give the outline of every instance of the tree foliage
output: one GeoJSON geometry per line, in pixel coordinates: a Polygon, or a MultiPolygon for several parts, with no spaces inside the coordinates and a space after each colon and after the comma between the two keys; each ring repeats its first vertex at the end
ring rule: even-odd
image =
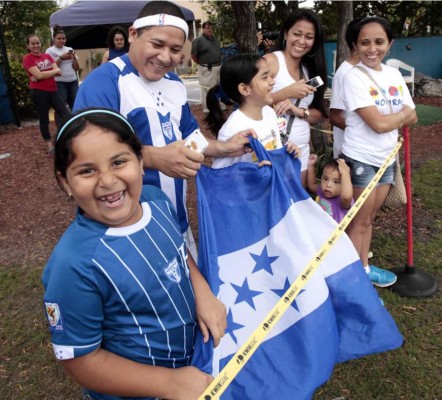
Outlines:
{"type": "Polygon", "coordinates": [[[26,52],[26,38],[29,34],[34,33],[40,37],[42,41],[43,52],[50,45],[50,34],[49,19],[51,14],[59,9],[55,1],[0,1],[0,20],[8,60],[1,59],[2,66],[9,60],[11,80],[11,84],[20,115],[28,115],[32,109],[32,104],[29,97],[28,78],[22,66],[22,59],[26,52]]]}
{"type": "Polygon", "coordinates": [[[0,20],[3,25],[6,47],[12,58],[19,57],[26,53],[26,49],[25,42],[28,34],[35,33],[41,37],[43,48],[49,47],[50,41],[50,34],[49,19],[51,14],[58,10],[57,1],[0,1],[0,20]]]}
{"type": "MultiPolygon", "coordinates": [[[[251,32],[256,29],[253,25],[257,21],[261,22],[264,31],[279,31],[287,15],[297,9],[306,0],[296,1],[281,1],[255,0],[247,1],[255,6],[249,9],[250,15],[241,14],[240,22],[238,22],[233,5],[238,9],[246,7],[234,3],[246,3],[242,1],[215,1],[199,0],[207,16],[215,25],[214,34],[220,41],[222,45],[226,46],[238,40],[237,36],[244,34],[252,39],[251,32]]],[[[376,15],[384,17],[392,23],[394,37],[435,35],[442,34],[442,8],[438,1],[387,1],[353,1],[353,18],[359,18],[376,15]],[[409,29],[404,30],[405,23],[409,29]]],[[[342,1],[314,1],[313,10],[317,13],[323,25],[326,40],[336,40],[338,31],[345,28],[340,23],[342,1]]]]}
{"type": "MultiPolygon", "coordinates": [[[[421,36],[442,34],[442,7],[435,1],[353,1],[353,18],[362,18],[370,16],[380,16],[386,18],[392,24],[393,34],[394,37],[408,36],[421,36]],[[403,29],[406,24],[409,29],[403,29]]],[[[315,1],[313,9],[321,18],[326,36],[327,40],[337,40],[337,31],[341,28],[338,24],[340,9],[340,2],[334,1],[315,1]]]]}
{"type": "Polygon", "coordinates": [[[200,0],[199,2],[207,16],[207,19],[214,23],[214,34],[220,42],[222,46],[226,46],[234,42],[238,43],[241,49],[247,50],[249,52],[257,52],[256,33],[256,22],[261,22],[263,31],[272,32],[279,31],[287,15],[298,8],[298,4],[306,1],[258,1],[254,0],[248,1],[208,1],[200,0]]]}

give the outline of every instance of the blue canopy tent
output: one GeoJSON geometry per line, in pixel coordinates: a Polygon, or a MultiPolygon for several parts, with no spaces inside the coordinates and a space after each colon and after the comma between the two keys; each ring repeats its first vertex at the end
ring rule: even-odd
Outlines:
{"type": "MultiPolygon", "coordinates": [[[[118,25],[128,28],[136,18],[139,12],[148,1],[94,1],[80,0],[71,5],[60,10],[52,14],[50,18],[50,26],[58,25],[63,27],[67,38],[67,45],[76,49],[90,49],[107,47],[106,41],[108,32],[113,26],[118,25]]],[[[179,5],[188,23],[194,21],[194,15],[192,11],[179,5]]]]}

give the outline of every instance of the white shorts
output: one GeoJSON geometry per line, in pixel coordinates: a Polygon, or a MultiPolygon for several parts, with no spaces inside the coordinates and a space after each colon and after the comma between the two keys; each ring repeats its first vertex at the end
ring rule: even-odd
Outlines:
{"type": "Polygon", "coordinates": [[[307,170],[308,166],[308,161],[310,153],[310,148],[309,144],[304,145],[298,146],[300,153],[299,157],[298,157],[301,162],[301,171],[303,171],[307,170]]]}

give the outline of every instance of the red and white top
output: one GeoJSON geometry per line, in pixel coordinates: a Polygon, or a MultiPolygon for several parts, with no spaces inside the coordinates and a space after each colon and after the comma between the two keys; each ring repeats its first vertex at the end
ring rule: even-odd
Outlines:
{"type": "Polygon", "coordinates": [[[31,53],[27,53],[23,58],[23,66],[29,77],[29,89],[36,89],[46,91],[57,91],[57,86],[54,77],[43,79],[36,81],[31,79],[32,75],[29,71],[30,67],[36,66],[41,71],[48,71],[53,69],[52,64],[56,63],[50,55],[41,52],[38,56],[31,53]]]}

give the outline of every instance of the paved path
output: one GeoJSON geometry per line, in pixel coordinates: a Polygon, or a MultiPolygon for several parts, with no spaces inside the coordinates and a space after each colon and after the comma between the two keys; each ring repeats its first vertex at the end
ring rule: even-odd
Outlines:
{"type": "Polygon", "coordinates": [[[201,97],[198,78],[193,76],[189,77],[180,76],[186,86],[188,98],[188,101],[190,105],[201,104],[201,97]]]}

